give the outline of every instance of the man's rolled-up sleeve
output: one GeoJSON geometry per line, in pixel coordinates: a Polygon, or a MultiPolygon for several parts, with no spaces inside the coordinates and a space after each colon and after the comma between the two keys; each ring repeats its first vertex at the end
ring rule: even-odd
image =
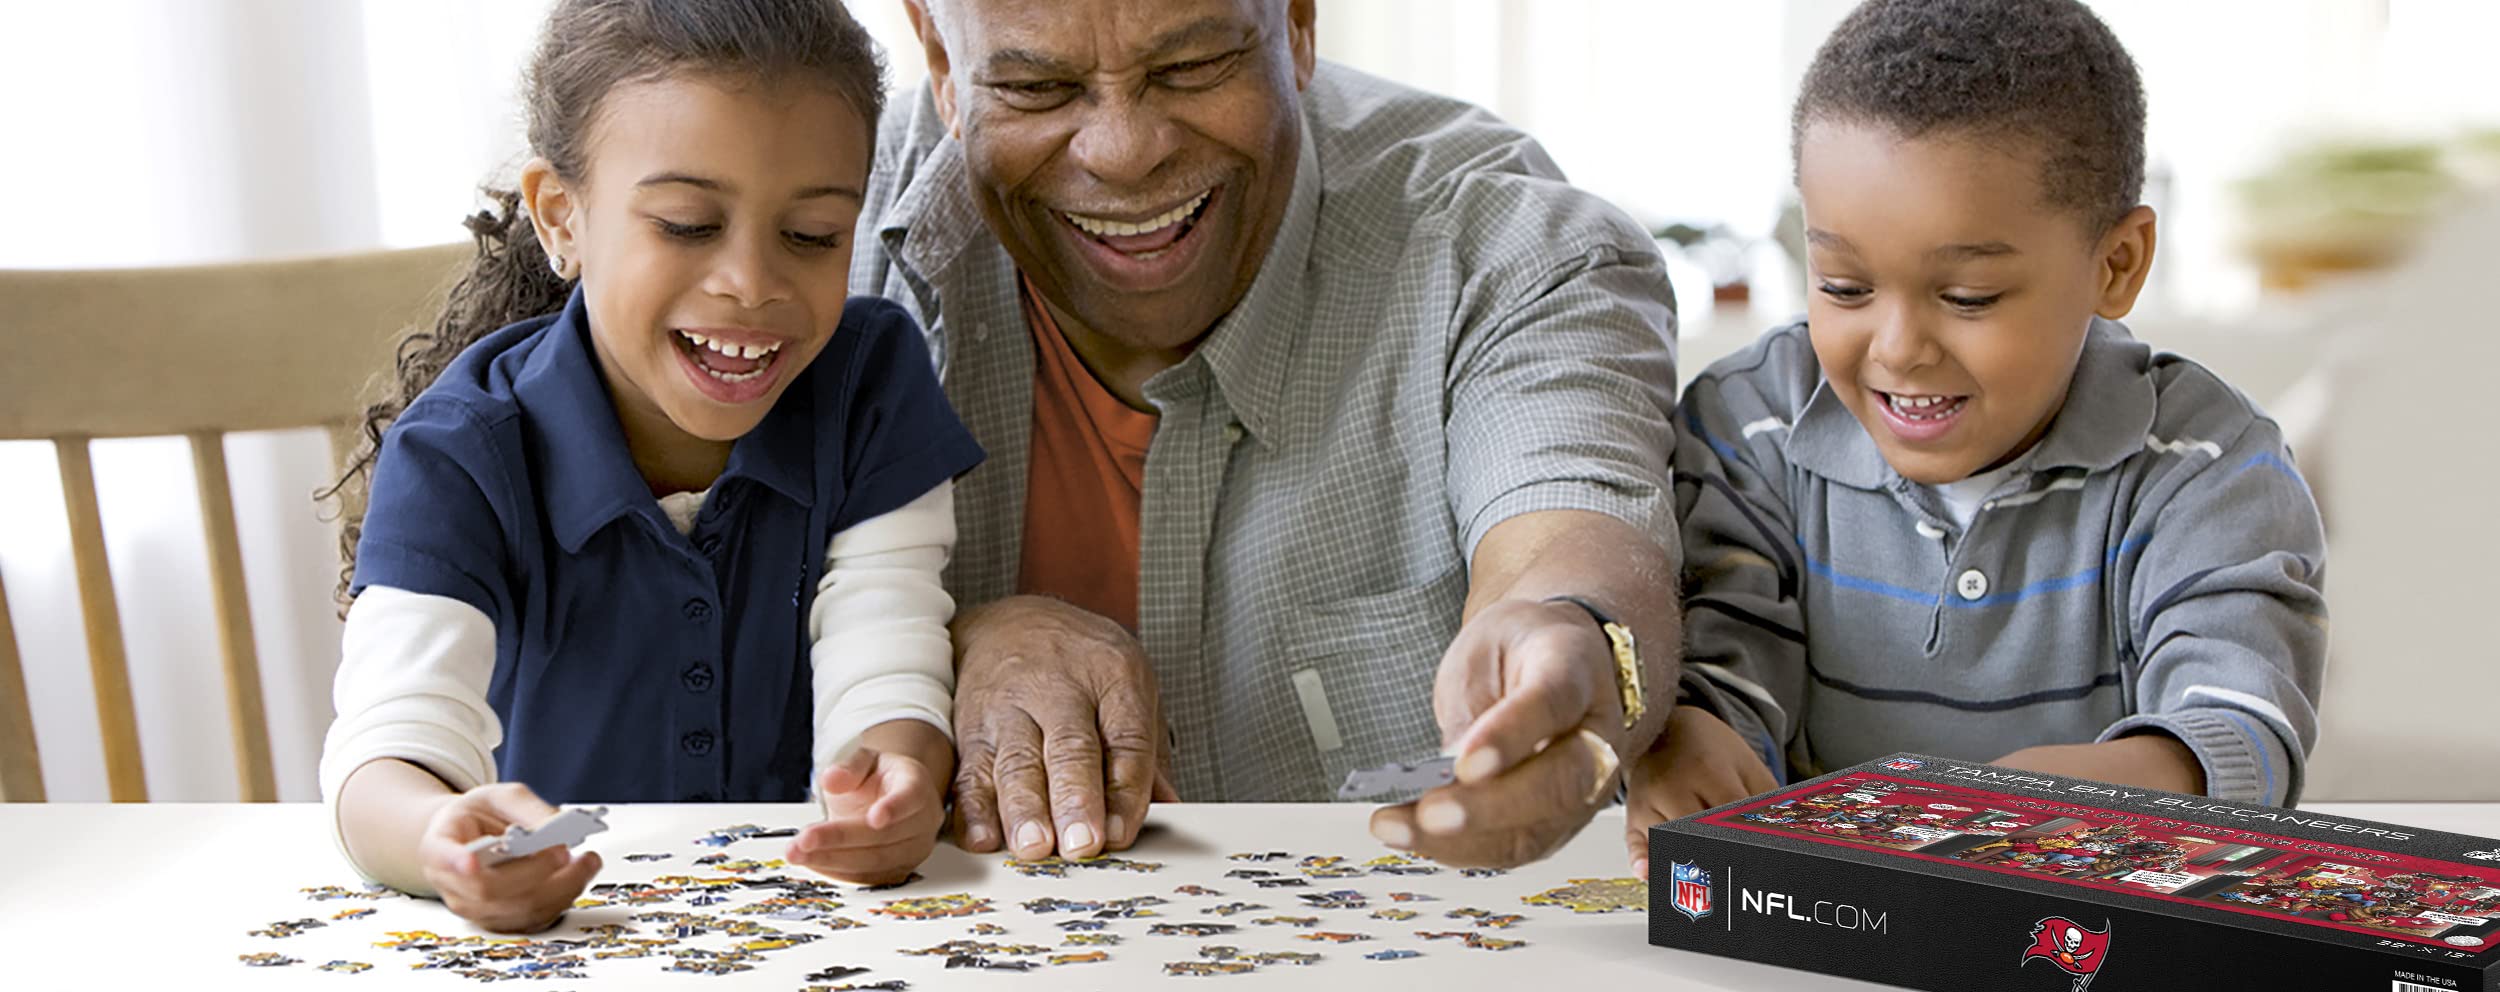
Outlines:
{"type": "Polygon", "coordinates": [[[1453,516],[1462,529],[1462,548],[1469,556],[1492,527],[1521,514],[1552,510],[1603,512],[1654,536],[1673,561],[1677,547],[1668,469],[1673,433],[1675,315],[1667,276],[1658,257],[1601,245],[1552,267],[1474,325],[1460,329],[1447,383],[1447,484],[1453,516]]]}

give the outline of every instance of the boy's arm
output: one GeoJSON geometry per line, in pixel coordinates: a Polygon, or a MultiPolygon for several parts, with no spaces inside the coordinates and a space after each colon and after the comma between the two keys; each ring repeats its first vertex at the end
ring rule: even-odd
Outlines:
{"type": "Polygon", "coordinates": [[[1649,826],[1775,788],[1783,778],[1804,700],[1806,662],[1805,623],[1798,595],[1801,570],[1785,485],[1753,461],[1752,439],[1740,424],[1762,424],[1753,434],[1785,430],[1786,422],[1749,382],[1728,383],[1707,374],[1688,391],[1680,411],[1673,471],[1683,548],[1684,657],[1671,720],[1651,750],[1633,762],[1627,778],[1625,846],[1635,874],[1646,873],[1649,826]]]}
{"type": "Polygon", "coordinates": [[[1786,430],[1785,422],[1758,391],[1705,378],[1694,386],[1681,409],[1674,470],[1678,512],[1685,554],[1683,582],[1684,664],[1677,701],[1716,716],[1740,735],[1774,773],[1784,779],[1789,746],[1797,739],[1806,686],[1806,621],[1799,598],[1802,570],[1784,481],[1757,468],[1743,424],[1762,424],[1756,434],[1786,430]]]}
{"type": "Polygon", "coordinates": [[[940,580],[955,538],[951,482],[942,482],[903,507],[843,529],[828,543],[827,566],[810,613],[812,683],[815,721],[812,783],[856,742],[885,751],[882,741],[928,766],[941,784],[951,778],[953,661],[948,626],[955,604],[940,580]],[[889,726],[898,720],[925,724],[927,735],[889,726]]]}
{"type": "Polygon", "coordinates": [[[2165,735],[2192,753],[2205,795],[2288,806],[2299,798],[2305,761],[2317,735],[2316,708],[2327,648],[2323,530],[2315,504],[2274,424],[2260,418],[2228,444],[2163,456],[2206,460],[2171,490],[2152,516],[2151,531],[2130,536],[2144,544],[2129,587],[2132,654],[2140,660],[2131,676],[2135,713],[2103,731],[2100,741],[2121,744],[2136,735],[2165,735]]]}

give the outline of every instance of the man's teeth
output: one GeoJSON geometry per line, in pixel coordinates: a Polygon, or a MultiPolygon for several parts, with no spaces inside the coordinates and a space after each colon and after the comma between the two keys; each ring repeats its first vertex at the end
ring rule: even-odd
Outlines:
{"type": "Polygon", "coordinates": [[[1122,237],[1153,233],[1185,220],[1195,213],[1207,200],[1209,193],[1202,193],[1186,203],[1165,214],[1140,223],[1128,223],[1103,219],[1072,213],[1062,214],[1073,224],[1087,233],[1099,237],[1122,237]]]}
{"type": "Polygon", "coordinates": [[[1963,398],[1950,396],[1924,396],[1914,397],[1897,394],[1887,394],[1887,398],[1893,410],[1906,418],[1915,420],[1936,419],[1957,408],[1963,398]]]}
{"type": "Polygon", "coordinates": [[[777,342],[766,346],[743,345],[715,340],[692,332],[680,331],[679,333],[697,346],[729,358],[754,359],[775,353],[782,345],[777,342]]]}

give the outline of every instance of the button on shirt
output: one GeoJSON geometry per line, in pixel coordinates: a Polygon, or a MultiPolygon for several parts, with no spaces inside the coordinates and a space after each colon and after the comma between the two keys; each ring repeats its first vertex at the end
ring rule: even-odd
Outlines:
{"type": "Polygon", "coordinates": [[[498,777],[527,783],[551,802],[792,801],[805,798],[813,732],[807,611],[834,534],[909,503],[980,461],[980,451],[943,399],[919,330],[899,308],[878,299],[852,299],[832,339],[752,432],[740,439],[687,534],[678,531],[632,463],[596,360],[579,291],[562,313],[502,328],[466,350],[389,428],[376,469],[353,582],[460,600],[492,620],[497,655],[486,695],[504,733],[494,756],[498,777]]]}
{"type": "MultiPolygon", "coordinates": [[[[1653,240],[1611,205],[1569,186],[1535,141],[1473,107],[1323,63],[1304,93],[1294,184],[1277,235],[1247,294],[1187,358],[1144,384],[1157,418],[1142,485],[1138,626],[1176,736],[1174,783],[1193,800],[1328,800],[1349,768],[1435,753],[1442,742],[1429,704],[1436,665],[1460,624],[1471,554],[1489,528],[1519,514],[1559,508],[1607,513],[1674,545],[1666,478],[1673,386],[1671,293],[1653,240]]],[[[960,537],[948,584],[967,606],[1014,593],[1025,524],[1036,360],[1012,262],[975,207],[965,160],[925,90],[887,110],[851,285],[901,301],[926,327],[952,399],[993,459],[958,484],[960,537]]]]}

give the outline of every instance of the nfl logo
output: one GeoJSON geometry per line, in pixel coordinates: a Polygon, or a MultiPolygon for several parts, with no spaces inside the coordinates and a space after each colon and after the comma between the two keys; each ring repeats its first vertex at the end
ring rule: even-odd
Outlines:
{"type": "Polygon", "coordinates": [[[1710,874],[1691,863],[1677,862],[1671,864],[1674,908],[1695,921],[1712,913],[1712,892],[1710,874]]]}
{"type": "Polygon", "coordinates": [[[1912,771],[1923,767],[1924,761],[1913,758],[1896,758],[1883,763],[1884,768],[1899,771],[1912,771]]]}

